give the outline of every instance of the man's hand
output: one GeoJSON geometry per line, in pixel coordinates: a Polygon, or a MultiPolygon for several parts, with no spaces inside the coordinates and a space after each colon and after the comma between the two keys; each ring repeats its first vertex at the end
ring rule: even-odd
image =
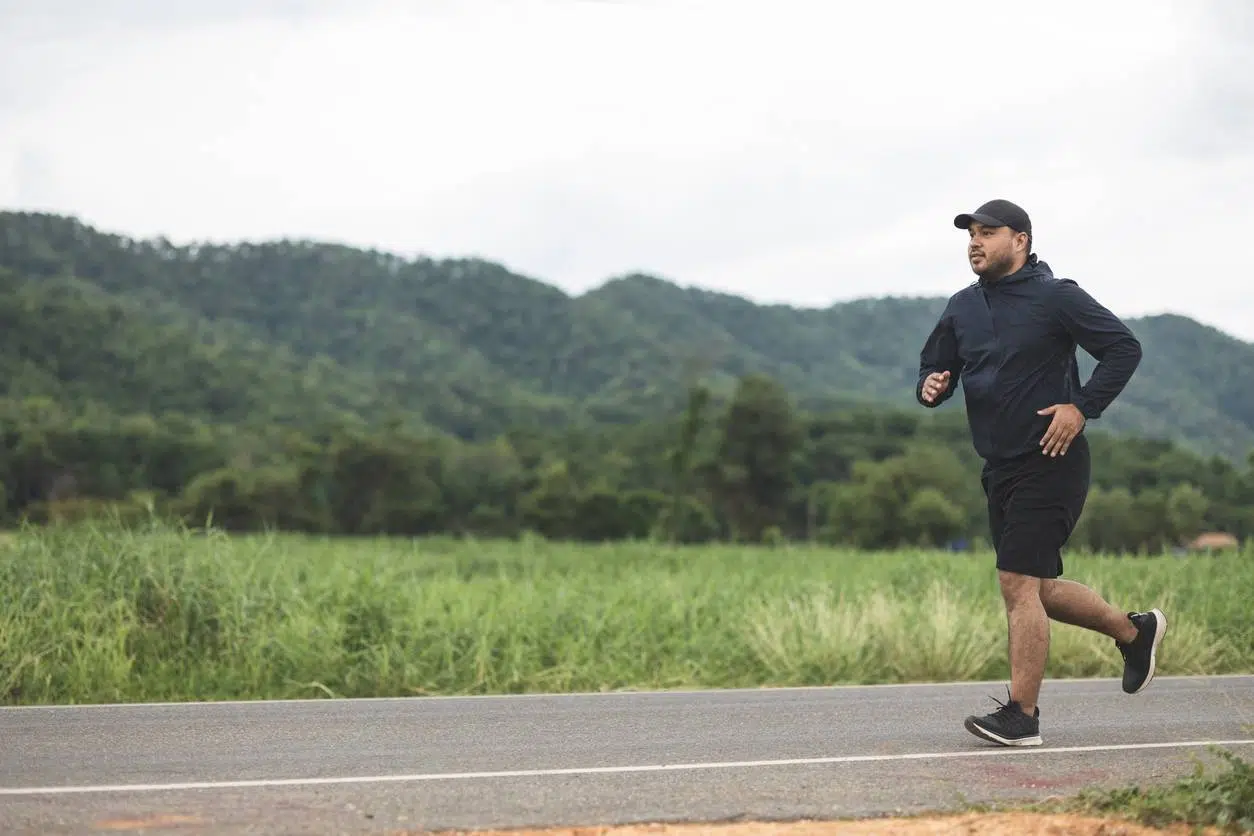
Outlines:
{"type": "Polygon", "coordinates": [[[949,388],[951,372],[947,371],[929,374],[925,380],[922,387],[922,398],[928,403],[933,403],[935,399],[945,392],[949,388]]]}
{"type": "Polygon", "coordinates": [[[1043,453],[1050,456],[1065,455],[1071,443],[1085,425],[1087,419],[1074,404],[1057,404],[1038,411],[1039,415],[1053,415],[1053,419],[1040,443],[1043,449],[1043,453]]]}

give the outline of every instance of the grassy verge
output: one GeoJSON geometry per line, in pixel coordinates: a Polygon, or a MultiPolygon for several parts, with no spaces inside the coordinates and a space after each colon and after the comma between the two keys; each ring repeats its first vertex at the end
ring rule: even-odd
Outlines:
{"type": "MultiPolygon", "coordinates": [[[[335,540],[286,535],[237,538],[157,527],[140,531],[95,524],[20,532],[0,549],[0,700],[12,703],[504,693],[641,688],[762,686],[1005,678],[1004,619],[990,556],[927,552],[865,553],[817,548],[669,547],[640,544],[592,546],[389,539],[335,540]]],[[[1163,674],[1247,672],[1254,669],[1254,624],[1246,615],[1254,591],[1254,562],[1247,556],[1189,558],[1067,557],[1068,574],[1095,587],[1122,608],[1164,607],[1172,623],[1159,665],[1163,674]]],[[[1056,624],[1048,676],[1117,676],[1120,660],[1109,639],[1056,624]]]]}
{"type": "Polygon", "coordinates": [[[1119,817],[1157,828],[1183,823],[1198,829],[1210,827],[1232,834],[1254,832],[1254,766],[1228,750],[1216,750],[1215,755],[1227,764],[1226,768],[1208,772],[1200,760],[1192,776],[1165,785],[1084,792],[1066,801],[1036,805],[1032,809],[1038,812],[1069,812],[1119,817]]]}

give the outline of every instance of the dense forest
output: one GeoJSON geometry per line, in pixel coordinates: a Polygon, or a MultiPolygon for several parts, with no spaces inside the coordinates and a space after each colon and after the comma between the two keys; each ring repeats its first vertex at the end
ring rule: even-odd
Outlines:
{"type": "MultiPolygon", "coordinates": [[[[60,215],[0,213],[0,413],[0,507],[7,524],[70,517],[110,507],[247,530],[266,526],[329,533],[522,535],[591,540],[654,536],[684,541],[813,539],[871,547],[979,542],[984,530],[983,505],[960,398],[938,411],[923,410],[911,402],[919,347],[945,300],[884,298],[809,310],[763,305],[638,275],[618,278],[579,298],[484,261],[412,259],[329,244],[288,241],[188,246],[109,235],[60,215]]],[[[1254,537],[1254,347],[1181,316],[1129,320],[1147,350],[1141,370],[1115,408],[1092,426],[1096,487],[1074,543],[1100,549],[1161,550],[1211,528],[1254,537]]]]}

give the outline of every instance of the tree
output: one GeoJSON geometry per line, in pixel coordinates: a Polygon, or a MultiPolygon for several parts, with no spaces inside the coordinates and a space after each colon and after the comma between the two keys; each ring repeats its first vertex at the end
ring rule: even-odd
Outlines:
{"type": "Polygon", "coordinates": [[[1172,489],[1167,499],[1166,515],[1171,537],[1178,543],[1191,539],[1201,532],[1210,503],[1200,489],[1189,483],[1180,483],[1172,489]]]}
{"type": "Polygon", "coordinates": [[[924,546],[941,546],[952,541],[962,533],[966,523],[964,511],[935,487],[927,487],[916,492],[902,510],[901,518],[903,525],[902,536],[924,546]]]}
{"type": "Polygon", "coordinates": [[[535,487],[521,497],[519,504],[520,519],[525,527],[550,539],[566,539],[575,537],[580,491],[572,478],[566,461],[559,460],[547,464],[540,473],[535,487]]]}
{"type": "Polygon", "coordinates": [[[887,548],[918,543],[921,538],[938,545],[973,529],[984,521],[984,506],[977,494],[978,484],[953,451],[916,444],[899,454],[879,462],[861,460],[855,464],[852,480],[833,489],[829,513],[823,532],[825,539],[866,548],[887,548]]]}
{"type": "Polygon", "coordinates": [[[734,538],[758,542],[767,527],[781,525],[786,515],[788,501],[794,482],[794,456],[802,441],[800,427],[786,393],[775,380],[759,375],[748,375],[741,379],[722,422],[722,437],[711,474],[711,488],[732,530],[734,538]]]}
{"type": "Polygon", "coordinates": [[[672,483],[668,509],[663,518],[667,538],[673,541],[680,539],[686,516],[684,512],[684,498],[688,492],[697,442],[704,425],[704,411],[710,399],[710,391],[702,385],[696,384],[689,388],[688,400],[675,447],[668,454],[672,483]]]}

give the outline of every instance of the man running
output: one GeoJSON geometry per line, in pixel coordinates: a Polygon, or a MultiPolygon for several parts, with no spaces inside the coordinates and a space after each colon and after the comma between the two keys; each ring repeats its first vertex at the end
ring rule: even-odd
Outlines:
{"type": "Polygon", "coordinates": [[[1008,702],[989,715],[965,719],[966,730],[984,739],[1010,746],[1040,745],[1038,698],[1049,650],[1049,618],[1111,636],[1124,659],[1122,690],[1133,695],[1148,686],[1155,672],[1156,652],[1168,624],[1160,609],[1124,614],[1083,584],[1059,578],[1063,571],[1061,551],[1082,512],[1090,484],[1090,450],[1083,432],[1087,420],[1098,418],[1127,384],[1143,356],[1140,343],[1127,326],[1070,279],[1059,279],[1032,251],[1032,226],[1026,211],[1007,200],[991,200],[972,213],[957,215],[954,225],[969,232],[968,259],[978,280],[953,295],[922,349],[916,399],[927,408],[940,407],[962,381],[974,448],[985,462],[980,478],[987,498],[990,529],[1007,617],[1011,679],[1008,702]],[[1091,377],[1082,386],[1075,354],[1077,344],[1099,361],[1091,377]]]}

